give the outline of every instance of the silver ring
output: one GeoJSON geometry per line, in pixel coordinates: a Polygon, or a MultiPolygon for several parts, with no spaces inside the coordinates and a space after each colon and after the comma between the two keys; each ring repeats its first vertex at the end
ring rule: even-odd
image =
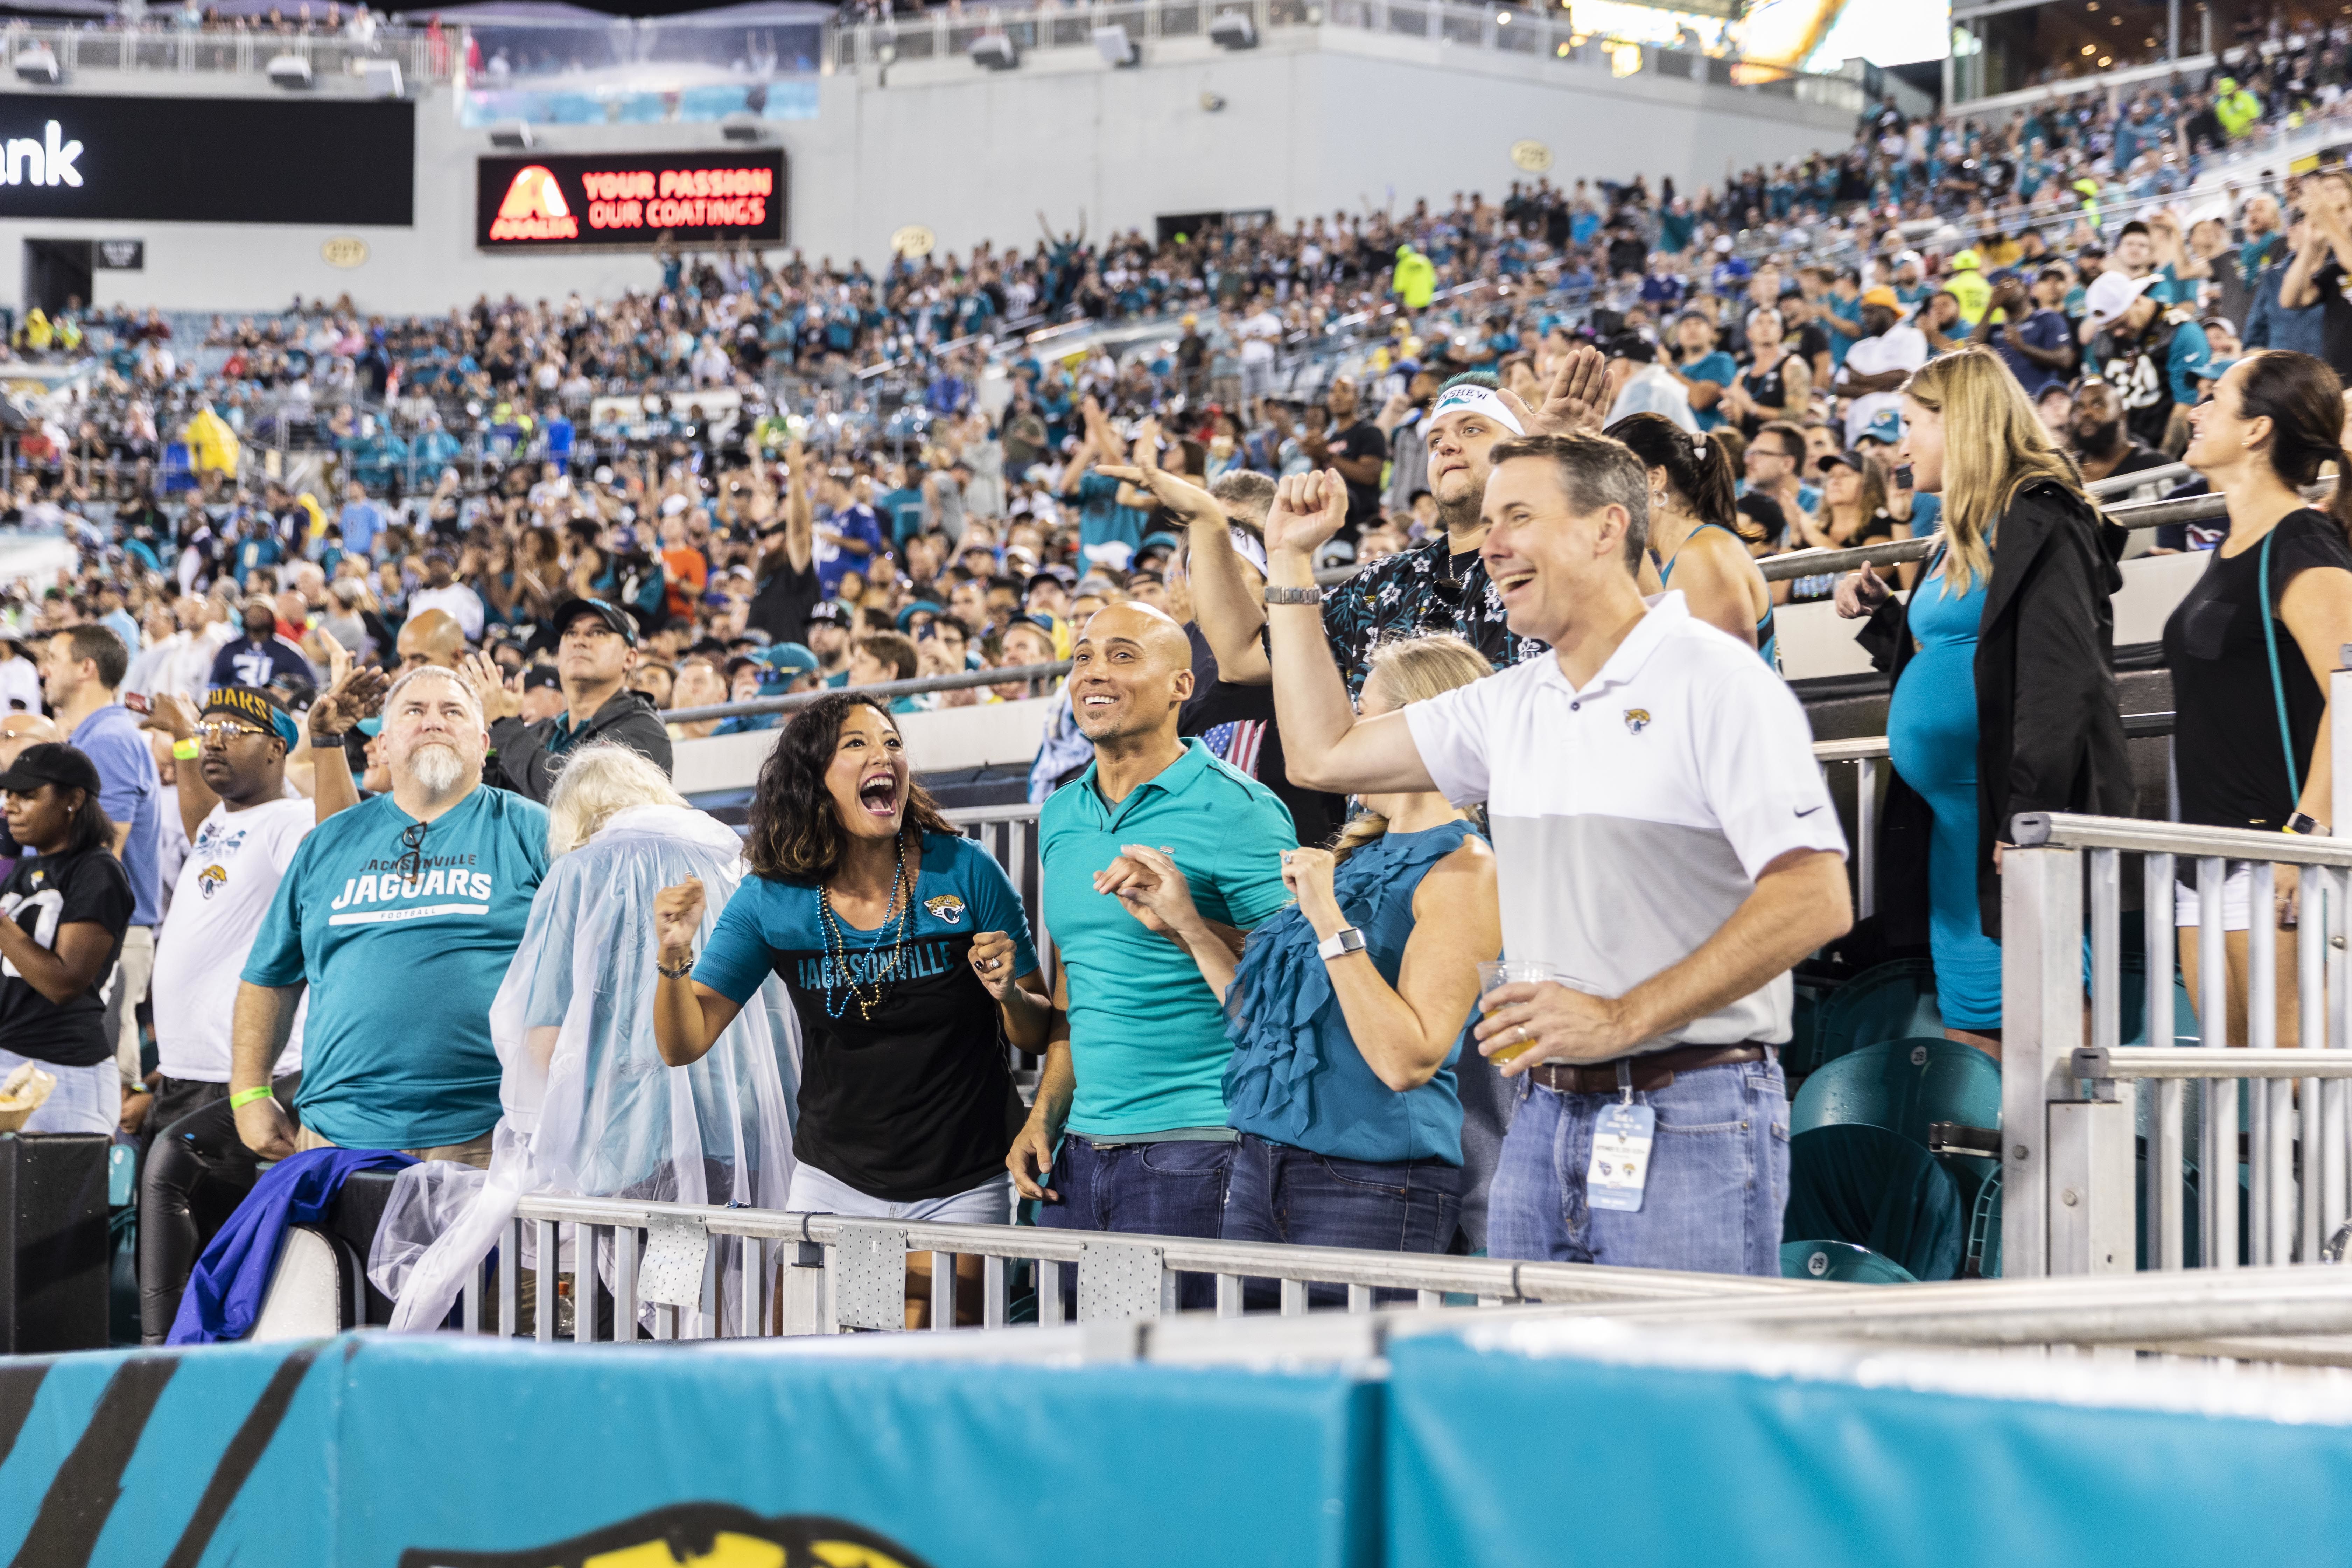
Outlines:
{"type": "Polygon", "coordinates": [[[1531,1037],[1526,1025],[1517,1026],[1518,1036],[1518,1043],[1523,1045],[1528,1042],[1531,1037]]]}

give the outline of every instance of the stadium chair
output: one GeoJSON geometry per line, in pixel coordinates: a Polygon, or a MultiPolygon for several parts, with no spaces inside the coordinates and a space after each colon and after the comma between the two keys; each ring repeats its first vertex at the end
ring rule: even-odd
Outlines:
{"type": "Polygon", "coordinates": [[[1886,1040],[1939,1034],[1944,1025],[1936,1004],[1933,965],[1927,959],[1907,958],[1874,965],[1831,993],[1819,1004],[1810,1047],[1801,1061],[1792,1053],[1784,1054],[1784,1068],[1792,1076],[1803,1076],[1852,1051],[1886,1040]]]}
{"type": "Polygon", "coordinates": [[[173,442],[164,447],[158,477],[162,491],[167,495],[183,493],[194,489],[196,481],[189,448],[184,442],[173,442]]]}
{"type": "Polygon", "coordinates": [[[1999,1167],[1998,1142],[2000,1111],[2000,1067],[1990,1056],[1974,1047],[1937,1037],[1916,1037],[1866,1046],[1824,1064],[1803,1082],[1791,1108],[1791,1134],[1835,1125],[1865,1124],[1904,1135],[1944,1162],[1958,1181],[1963,1200],[1969,1202],[1999,1167]]]}
{"type": "Polygon", "coordinates": [[[1836,1124],[1794,1134],[1790,1149],[1790,1194],[1782,1226],[1782,1234],[1852,1243],[1886,1258],[1918,1279],[1948,1279],[1958,1276],[1968,1236],[1969,1206],[1952,1173],[1919,1142],[1884,1128],[1864,1124],[1836,1124]]]}
{"type": "Polygon", "coordinates": [[[289,1227],[261,1305],[247,1338],[249,1342],[278,1342],[323,1338],[360,1325],[366,1289],[365,1261],[349,1244],[321,1226],[298,1225],[289,1227]]]}
{"type": "Polygon", "coordinates": [[[1996,1279],[2000,1277],[2000,1238],[2002,1179],[1998,1168],[1979,1192],[1973,1205],[1961,1267],[1961,1278],[1996,1279]]]}
{"type": "Polygon", "coordinates": [[[1874,1284],[1916,1283],[1913,1276],[1895,1263],[1862,1247],[1840,1241],[1787,1241],[1780,1246],[1781,1273],[1784,1279],[1874,1284]]]}

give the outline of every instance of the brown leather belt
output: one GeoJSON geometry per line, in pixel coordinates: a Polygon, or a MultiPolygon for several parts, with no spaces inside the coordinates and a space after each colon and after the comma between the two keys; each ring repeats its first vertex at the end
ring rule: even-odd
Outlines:
{"type": "MultiPolygon", "coordinates": [[[[1625,1059],[1631,1067],[1631,1088],[1642,1091],[1654,1091],[1671,1084],[1677,1074],[1719,1065],[1763,1060],[1772,1047],[1752,1043],[1727,1047],[1693,1046],[1666,1049],[1625,1059]]],[[[1533,1068],[1528,1075],[1536,1084],[1563,1093],[1614,1094],[1621,1091],[1617,1061],[1591,1064],[1549,1064],[1533,1068]]]]}

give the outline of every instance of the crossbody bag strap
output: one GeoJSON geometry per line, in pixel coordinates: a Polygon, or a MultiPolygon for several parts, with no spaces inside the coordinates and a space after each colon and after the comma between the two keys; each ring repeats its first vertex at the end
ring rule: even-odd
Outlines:
{"type": "Polygon", "coordinates": [[[2275,528],[2263,541],[2258,565],[2258,592],[2276,715],[2290,787],[2290,812],[2299,809],[2300,787],[2284,688],[2275,623],[2268,591],[2271,549],[2276,535],[2275,528]]]}

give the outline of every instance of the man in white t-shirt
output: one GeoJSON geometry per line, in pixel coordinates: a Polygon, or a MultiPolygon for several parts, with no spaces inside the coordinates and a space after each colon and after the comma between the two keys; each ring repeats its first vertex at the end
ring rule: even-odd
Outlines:
{"type": "Polygon", "coordinates": [[[454,563],[446,551],[428,549],[424,557],[425,585],[410,595],[406,612],[411,618],[429,609],[439,609],[455,617],[468,644],[478,644],[485,629],[486,609],[477,591],[456,579],[454,563]]]}
{"type": "MultiPolygon", "coordinates": [[[[173,736],[179,805],[192,845],[158,935],[152,984],[160,1068],[126,1102],[124,1122],[146,1139],[139,1215],[142,1338],[148,1344],[165,1342],[195,1257],[257,1178],[257,1162],[237,1136],[229,1086],[231,1023],[241,969],[287,868],[315,819],[311,802],[285,790],[285,759],[298,730],[272,693],[253,688],[222,686],[208,692],[201,712],[176,693],[158,695],[154,722],[173,736]]],[[[302,1019],[298,1016],[271,1093],[289,1109],[299,1078],[302,1019]]]]}
{"type": "MultiPolygon", "coordinates": [[[[156,722],[173,734],[178,802],[191,847],[174,885],[171,908],[158,933],[152,991],[161,1076],[150,1116],[159,1132],[178,1118],[226,1097],[230,1066],[229,1025],[244,961],[294,851],[317,818],[311,801],[285,791],[285,759],[299,731],[273,693],[248,687],[219,687],[208,691],[200,720],[186,701],[165,693],[156,700],[156,722]]],[[[299,1024],[278,1067],[280,1077],[299,1072],[299,1024]]]]}
{"type": "Polygon", "coordinates": [[[1924,331],[1903,317],[1895,289],[1884,284],[1863,293],[1858,305],[1865,335],[1850,347],[1832,390],[1850,399],[1846,415],[1846,446],[1851,448],[1883,410],[1899,408],[1899,388],[1910,374],[1927,363],[1931,353],[1924,331]]]}
{"type": "Polygon", "coordinates": [[[1843,840],[1797,699],[1747,646],[1689,616],[1677,591],[1645,604],[1634,577],[1647,541],[1649,479],[1632,452],[1603,437],[1542,435],[1496,444],[1485,500],[1484,558],[1515,634],[1550,644],[1552,654],[1386,715],[1358,719],[1328,649],[1306,544],[1343,499],[1333,474],[1285,479],[1266,526],[1274,692],[1292,781],[1308,788],[1362,794],[1438,791],[1457,805],[1488,805],[1507,959],[1549,965],[1551,979],[1500,986],[1484,997],[1479,1047],[1521,1084],[1488,1205],[1488,1251],[1495,1257],[1775,1276],[1788,1171],[1788,1104],[1776,1049],[1791,1036],[1791,965],[1851,927],[1843,840]]]}

